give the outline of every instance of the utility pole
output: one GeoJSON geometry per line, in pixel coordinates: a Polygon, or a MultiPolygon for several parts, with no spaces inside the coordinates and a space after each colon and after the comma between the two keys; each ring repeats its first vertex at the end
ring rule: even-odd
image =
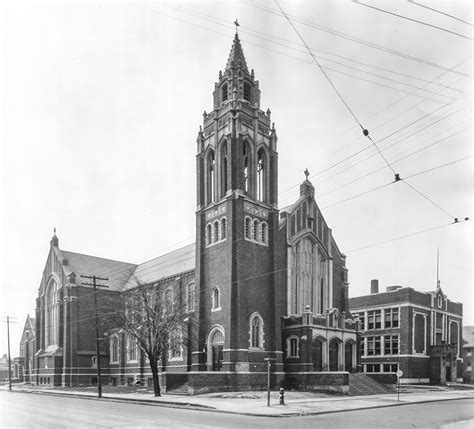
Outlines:
{"type": "Polygon", "coordinates": [[[10,332],[9,327],[10,323],[17,323],[12,321],[11,322],[12,317],[8,316],[6,318],[7,327],[7,331],[8,351],[8,365],[9,385],[9,391],[12,391],[11,370],[11,362],[10,343],[10,332]]]}
{"type": "Polygon", "coordinates": [[[102,397],[101,369],[100,362],[100,354],[99,333],[99,329],[97,303],[97,286],[104,287],[104,288],[109,287],[104,285],[97,285],[97,280],[108,281],[108,278],[104,278],[98,277],[94,275],[91,276],[81,275],[81,279],[82,278],[92,279],[93,283],[81,283],[85,285],[93,286],[94,292],[95,321],[96,343],[96,356],[97,378],[98,394],[98,398],[102,397]]]}

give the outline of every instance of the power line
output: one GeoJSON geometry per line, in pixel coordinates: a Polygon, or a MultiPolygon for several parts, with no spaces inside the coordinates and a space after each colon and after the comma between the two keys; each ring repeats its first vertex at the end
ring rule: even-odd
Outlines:
{"type": "Polygon", "coordinates": [[[436,25],[432,24],[412,18],[392,12],[370,5],[363,3],[358,0],[352,0],[352,2],[361,5],[378,11],[383,13],[398,17],[402,19],[408,20],[416,23],[443,31],[469,40],[473,40],[472,38],[436,25]]]}
{"type": "Polygon", "coordinates": [[[471,26],[473,26],[473,24],[469,22],[454,16],[446,13],[437,9],[424,5],[420,4],[413,0],[408,0],[408,2],[420,7],[427,9],[434,12],[451,18],[471,26]]]}
{"type": "MultiPolygon", "coordinates": [[[[301,50],[277,41],[273,39],[278,39],[299,46],[305,46],[290,40],[252,29],[250,27],[240,26],[239,32],[250,36],[259,39],[302,53],[306,53],[306,50],[301,50]],[[260,34],[267,37],[256,36],[252,33],[260,34]]],[[[332,56],[364,66],[373,68],[397,75],[430,83],[425,79],[420,78],[416,76],[409,75],[385,68],[369,64],[349,58],[345,56],[314,48],[310,50],[332,56]]],[[[329,62],[380,78],[428,92],[435,95],[441,95],[439,93],[413,85],[394,79],[389,78],[336,61],[330,59],[323,56],[319,56],[320,59],[329,62]]],[[[227,28],[233,28],[231,25],[225,24],[220,20],[214,17],[181,7],[181,8],[168,7],[177,11],[186,13],[199,18],[227,28]]],[[[430,82],[435,85],[440,86],[446,89],[450,89],[454,91],[461,92],[460,90],[441,84],[430,82]]],[[[452,98],[446,95],[442,96],[452,98]]]]}
{"type": "MultiPolygon", "coordinates": [[[[443,66],[421,58],[413,56],[370,42],[358,38],[336,30],[308,21],[294,15],[286,14],[295,21],[302,24],[339,37],[385,52],[402,57],[402,58],[414,61],[437,68],[467,77],[470,77],[467,74],[453,70],[443,66]]],[[[284,16],[280,12],[274,9],[246,1],[247,4],[253,7],[268,13],[280,16],[284,16]]]]}
{"type": "Polygon", "coordinates": [[[352,253],[370,248],[396,241],[418,235],[435,230],[447,227],[452,225],[462,223],[470,220],[467,217],[463,220],[457,220],[450,223],[437,226],[418,231],[408,234],[387,240],[369,245],[351,250],[344,253],[352,253]]]}

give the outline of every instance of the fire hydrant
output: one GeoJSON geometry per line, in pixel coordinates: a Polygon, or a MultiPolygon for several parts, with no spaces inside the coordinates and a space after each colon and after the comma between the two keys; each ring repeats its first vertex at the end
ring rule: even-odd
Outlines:
{"type": "Polygon", "coordinates": [[[280,400],[279,404],[281,405],[285,405],[284,400],[284,388],[280,388],[279,395],[280,393],[280,400]]]}

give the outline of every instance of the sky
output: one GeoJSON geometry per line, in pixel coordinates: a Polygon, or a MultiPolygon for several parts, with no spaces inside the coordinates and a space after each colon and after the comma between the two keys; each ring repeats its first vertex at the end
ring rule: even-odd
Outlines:
{"type": "MultiPolygon", "coordinates": [[[[127,2],[8,2],[1,5],[0,110],[1,166],[1,278],[0,315],[16,318],[11,326],[12,355],[17,357],[21,332],[28,312],[34,318],[35,302],[53,231],[56,227],[61,249],[139,264],[194,241],[196,200],[195,189],[196,140],[203,112],[213,110],[212,92],[220,70],[225,68],[238,18],[239,34],[248,65],[260,82],[262,111],[269,108],[278,134],[280,209],[295,201],[307,167],[320,207],[341,251],[347,255],[351,297],[370,293],[370,279],[379,279],[381,291],[394,284],[429,292],[436,289],[438,248],[440,285],[448,298],[464,304],[464,325],[474,325],[472,282],[472,221],[461,221],[472,216],[472,24],[472,7],[469,1],[387,1],[361,0],[278,1],[305,43],[281,13],[275,1],[251,0],[247,1],[127,2]],[[361,131],[364,127],[383,155],[361,131]],[[393,184],[395,172],[405,179],[393,184]]],[[[0,354],[6,353],[6,323],[1,323],[0,354]]]]}

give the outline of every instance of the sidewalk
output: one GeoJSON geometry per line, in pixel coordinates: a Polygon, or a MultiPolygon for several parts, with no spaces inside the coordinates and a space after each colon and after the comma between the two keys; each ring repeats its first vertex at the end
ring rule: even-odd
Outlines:
{"type": "MultiPolygon", "coordinates": [[[[166,394],[156,399],[152,394],[134,393],[103,393],[103,400],[110,400],[142,403],[152,405],[178,407],[211,411],[259,416],[267,416],[282,417],[294,415],[324,414],[362,409],[398,406],[416,403],[474,398],[474,390],[438,390],[426,388],[427,389],[416,389],[410,393],[401,392],[399,402],[396,394],[364,396],[333,396],[315,397],[315,395],[303,392],[285,392],[285,405],[279,405],[279,392],[271,392],[271,406],[267,407],[267,396],[261,392],[241,392],[240,397],[225,398],[226,394],[213,394],[193,396],[186,396],[166,394]]],[[[97,399],[96,391],[85,392],[77,391],[65,391],[24,386],[14,386],[13,391],[19,392],[82,397],[86,398],[97,399]]]]}

